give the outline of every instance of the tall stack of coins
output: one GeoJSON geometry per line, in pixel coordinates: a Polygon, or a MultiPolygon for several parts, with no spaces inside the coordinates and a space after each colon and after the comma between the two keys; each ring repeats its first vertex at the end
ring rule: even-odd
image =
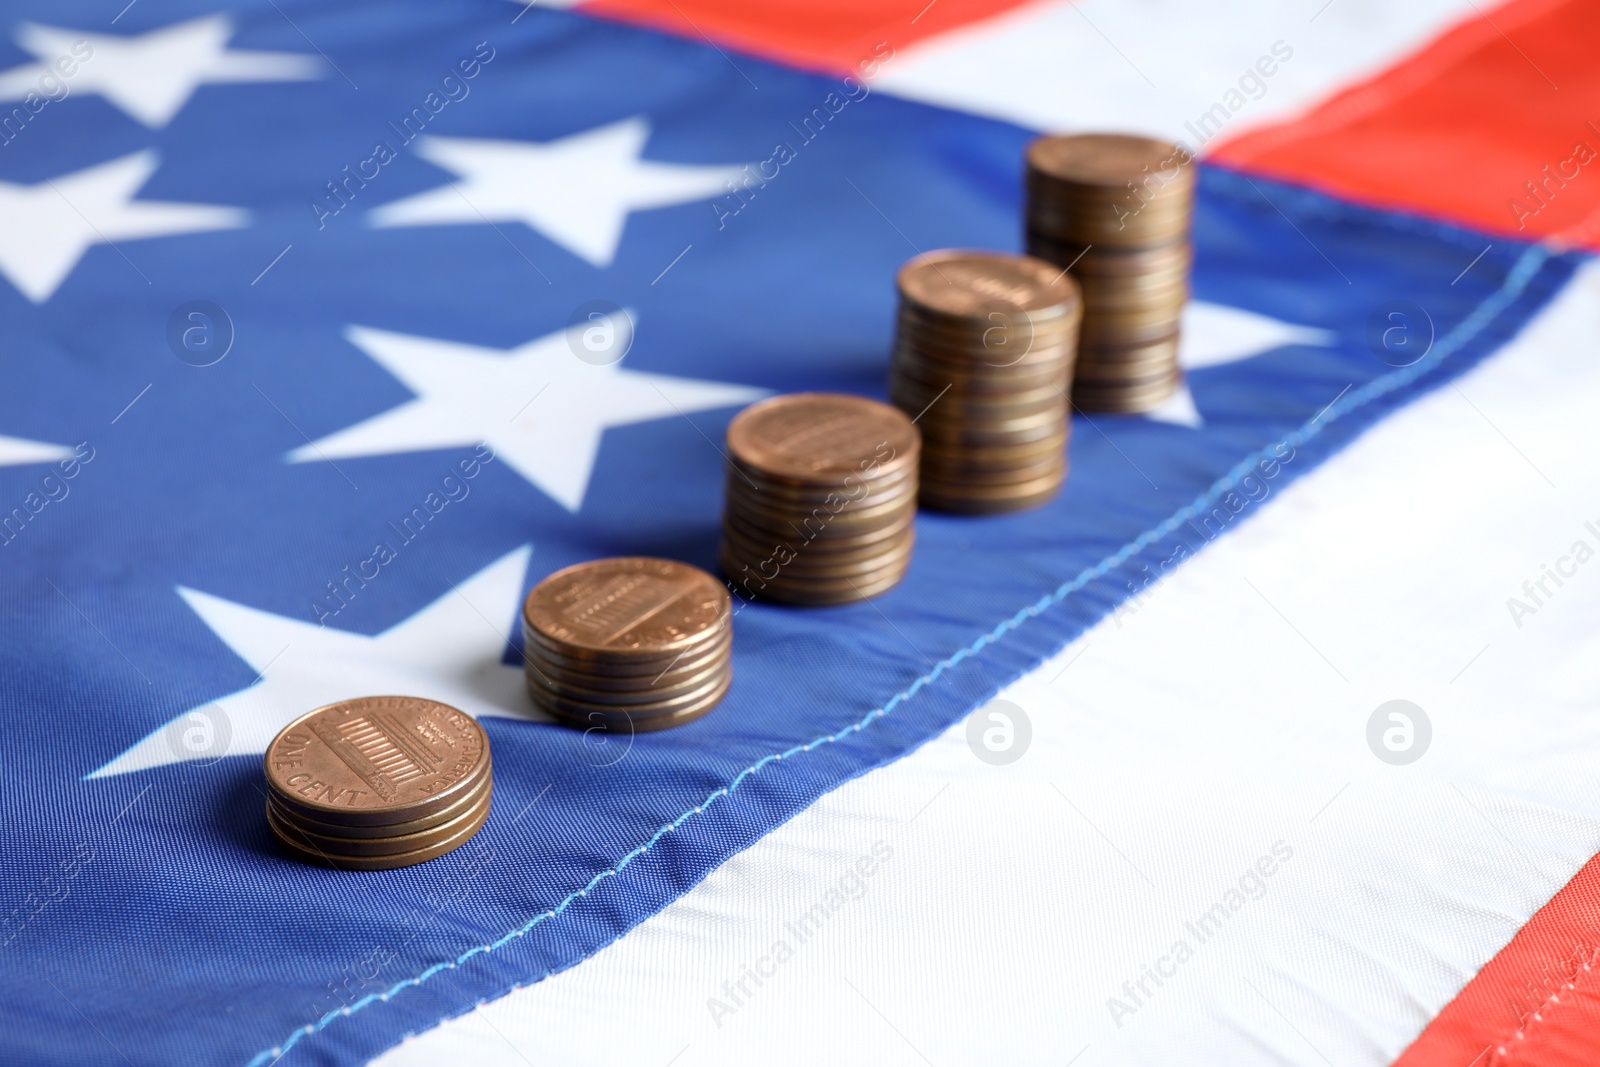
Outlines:
{"type": "Polygon", "coordinates": [[[1157,408],[1182,381],[1177,359],[1180,316],[1188,294],[1195,173],[1192,158],[1184,149],[1166,142],[1125,135],[1093,134],[1038,138],[1027,151],[1027,243],[1029,253],[1069,269],[1082,291],[1084,309],[1072,399],[1079,408],[1090,411],[1135,412],[1157,408]]]}
{"type": "Polygon", "coordinates": [[[409,866],[440,856],[462,845],[478,831],[489,815],[492,789],[491,761],[486,733],[470,716],[448,705],[415,697],[381,696],[349,700],[316,709],[284,727],[268,748],[263,761],[269,790],[266,812],[269,826],[282,847],[298,859],[343,869],[376,870],[409,866]]]}
{"type": "Polygon", "coordinates": [[[569,725],[620,732],[653,731],[687,723],[706,714],[723,698],[731,682],[731,598],[715,577],[687,564],[650,557],[619,557],[582,563],[553,573],[538,584],[526,599],[523,616],[525,668],[529,692],[537,706],[569,725]]]}
{"type": "Polygon", "coordinates": [[[863,599],[892,588],[906,573],[913,544],[920,442],[917,427],[899,409],[865,398],[841,394],[801,393],[770,398],[744,409],[731,423],[726,436],[729,456],[720,555],[722,571],[748,595],[807,605],[837,604],[863,599]]]}
{"type": "Polygon", "coordinates": [[[897,275],[900,309],[890,380],[891,399],[917,422],[922,434],[918,497],[927,506],[968,513],[1002,512],[1038,505],[1057,493],[1066,472],[1065,448],[1070,425],[1068,400],[1081,308],[1076,285],[1059,268],[1035,258],[983,252],[948,250],[925,254],[908,262],[897,275]]]}

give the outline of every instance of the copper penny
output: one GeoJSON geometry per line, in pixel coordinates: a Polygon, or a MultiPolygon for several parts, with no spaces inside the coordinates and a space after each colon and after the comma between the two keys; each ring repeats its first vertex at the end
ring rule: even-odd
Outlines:
{"type": "Polygon", "coordinates": [[[441,840],[435,841],[426,847],[393,855],[353,855],[346,853],[331,853],[312,844],[301,834],[281,828],[271,811],[268,815],[268,822],[281,847],[293,856],[305,862],[328,866],[343,870],[388,870],[414,865],[445,854],[463,845],[479,831],[490,813],[490,805],[485,802],[478,813],[466,826],[441,840]]]}
{"type": "Polygon", "coordinates": [[[629,713],[611,713],[595,711],[579,714],[568,714],[553,709],[550,714],[565,725],[588,733],[592,731],[622,734],[633,734],[659,731],[687,724],[703,717],[717,705],[715,701],[702,706],[697,706],[673,712],[640,717],[629,713]]]}
{"type": "Polygon", "coordinates": [[[527,672],[526,677],[530,692],[538,691],[556,697],[602,705],[639,705],[659,703],[697,691],[729,668],[725,660],[701,668],[693,673],[655,679],[632,679],[634,686],[620,684],[621,680],[601,678],[592,683],[588,677],[562,672],[527,672]]]}
{"type": "Polygon", "coordinates": [[[268,808],[281,822],[288,823],[312,833],[347,839],[385,838],[412,834],[433,828],[458,819],[466,811],[486,802],[492,790],[492,775],[486,775],[472,791],[450,807],[419,819],[403,823],[378,826],[352,826],[322,822],[284,806],[275,795],[268,798],[268,808]]]}
{"type": "Polygon", "coordinates": [[[561,675],[587,684],[588,679],[608,679],[619,689],[633,689],[697,671],[713,663],[726,660],[731,650],[731,628],[727,628],[726,635],[709,642],[704,649],[699,648],[654,660],[619,662],[611,660],[564,655],[560,650],[546,646],[525,630],[524,658],[526,669],[549,676],[561,675]]]}
{"type": "Polygon", "coordinates": [[[660,657],[715,639],[731,611],[731,600],[722,585],[708,573],[685,563],[651,557],[619,557],[578,564],[549,575],[530,592],[524,607],[524,624],[547,644],[570,655],[588,655],[605,659],[634,659],[660,657]]]}
{"type": "Polygon", "coordinates": [[[608,717],[625,716],[636,722],[641,722],[659,715],[671,715],[691,710],[709,709],[719,703],[731,683],[731,667],[725,667],[696,689],[661,700],[640,704],[622,705],[589,701],[552,692],[542,686],[529,684],[530,696],[546,712],[569,721],[596,715],[608,717]]]}
{"type": "Polygon", "coordinates": [[[1090,133],[1066,136],[1047,136],[1036,139],[1027,147],[1027,162],[1032,169],[1051,179],[1070,184],[1124,189],[1128,181],[1143,174],[1146,168],[1185,192],[1194,185],[1195,177],[1192,157],[1180,147],[1160,140],[1121,134],[1090,133]]]}
{"type": "MultiPolygon", "coordinates": [[[[768,599],[809,606],[826,606],[839,605],[872,597],[893,587],[903,578],[909,565],[911,553],[909,543],[905,555],[878,573],[835,581],[808,580],[787,583],[780,571],[779,577],[751,576],[748,581],[736,578],[740,583],[742,595],[752,599],[768,599]]],[[[724,570],[731,575],[738,574],[738,562],[724,552],[721,557],[724,570]]]]}
{"type": "Polygon", "coordinates": [[[833,484],[850,475],[870,479],[884,477],[916,464],[919,445],[918,431],[908,416],[892,406],[858,396],[827,393],[798,393],[771,398],[747,407],[732,420],[726,437],[734,462],[760,471],[770,478],[803,484],[833,484]]]}
{"type": "Polygon", "coordinates": [[[781,508],[806,511],[817,505],[827,505],[829,510],[859,508],[891,500],[896,494],[914,492],[914,469],[909,467],[882,478],[858,478],[848,475],[830,485],[802,487],[789,483],[774,481],[755,470],[733,465],[727,473],[729,495],[743,496],[781,508]]]}
{"type": "Polygon", "coordinates": [[[326,823],[374,826],[410,822],[444,810],[472,791],[491,770],[487,735],[474,719],[451,706],[417,697],[377,696],[344,701],[311,711],[287,725],[268,746],[263,762],[268,785],[279,802],[287,809],[326,823]]]}
{"type": "Polygon", "coordinates": [[[1064,468],[1059,477],[1042,479],[1032,484],[1030,490],[1000,495],[975,495],[963,488],[943,494],[937,487],[929,486],[925,493],[924,504],[931,509],[961,514],[995,514],[1032,508],[1047,502],[1059,492],[1066,473],[1064,468]]]}
{"type": "Polygon", "coordinates": [[[1028,238],[1029,247],[1039,246],[1031,254],[1052,263],[1071,262],[1071,274],[1082,287],[1088,282],[1113,278],[1133,282],[1141,282],[1150,278],[1162,279],[1186,276],[1192,264],[1193,252],[1189,241],[1182,240],[1151,247],[1132,249],[1104,248],[1097,246],[1065,245],[1042,234],[1029,233],[1028,238]]]}
{"type": "Polygon", "coordinates": [[[381,837],[372,836],[355,838],[318,831],[314,825],[296,821],[270,802],[267,807],[269,826],[280,839],[287,837],[291,842],[308,850],[332,857],[391,856],[429,849],[446,841],[460,839],[463,832],[481,826],[490,806],[490,798],[486,795],[475,805],[456,813],[452,819],[434,826],[381,837]]]}
{"type": "Polygon", "coordinates": [[[1008,313],[1031,320],[1039,312],[1041,321],[1069,315],[1077,302],[1076,286],[1057,267],[1032,257],[979,251],[951,249],[926,253],[910,260],[898,271],[897,282],[901,298],[935,314],[955,318],[987,317],[992,313],[1008,313]]]}

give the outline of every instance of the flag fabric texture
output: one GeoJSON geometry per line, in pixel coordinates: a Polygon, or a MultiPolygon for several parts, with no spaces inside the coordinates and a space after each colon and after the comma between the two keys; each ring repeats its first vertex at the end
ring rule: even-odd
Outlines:
{"type": "Polygon", "coordinates": [[[921,1062],[1563,1064],[1593,1063],[1600,796],[1593,787],[1600,485],[1593,432],[1600,283],[1587,253],[1600,233],[1594,11],[1575,0],[1333,4],[1003,3],[455,2],[52,4],[23,0],[0,24],[0,307],[8,324],[0,408],[1,751],[0,1062],[162,1064],[921,1062]],[[751,400],[806,389],[884,396],[898,264],[930,248],[1021,249],[1023,147],[1041,131],[1098,128],[1168,136],[1197,153],[1196,256],[1179,394],[1152,415],[1075,417],[1065,492],[1037,510],[983,519],[922,512],[909,576],[874,601],[818,610],[736,598],[733,687],[720,708],[687,727],[633,737],[581,732],[541,717],[522,688],[520,603],[543,575],[601,555],[662,555],[715,570],[727,421],[751,400]],[[491,819],[463,849],[414,868],[365,874],[306,867],[277,850],[265,820],[260,754],[291,718],[338,699],[394,692],[441,700],[478,718],[493,745],[491,819]]]}

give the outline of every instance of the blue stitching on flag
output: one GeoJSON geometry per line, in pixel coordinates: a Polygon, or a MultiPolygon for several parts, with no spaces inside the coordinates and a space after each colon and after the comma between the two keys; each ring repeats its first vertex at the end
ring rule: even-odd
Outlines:
{"type": "MultiPolygon", "coordinates": [[[[380,993],[367,996],[293,1032],[285,1043],[257,1054],[246,1067],[263,1067],[286,1054],[302,1037],[317,1033],[331,1023],[421,984],[442,971],[458,967],[479,954],[494,952],[531,931],[539,924],[558,915],[607,877],[615,876],[667,834],[736,789],[742,781],[767,765],[841,740],[891,712],[945,672],[1104,575],[1214,505],[1260,462],[1275,457],[1273,444],[1245,458],[1195,500],[1118,550],[1022,610],[938,664],[900,693],[844,729],[756,761],[700,803],[658,829],[645,843],[626,854],[614,867],[600,873],[555,906],[493,942],[469,949],[452,961],[438,963],[380,993]]],[[[1518,298],[1551,255],[1546,247],[1536,244],[1522,254],[1500,287],[1417,362],[1348,392],[1284,439],[1295,446],[1316,437],[1329,423],[1417,380],[1481,332],[1497,315],[1518,298]]],[[[550,976],[550,970],[527,985],[550,976]]]]}

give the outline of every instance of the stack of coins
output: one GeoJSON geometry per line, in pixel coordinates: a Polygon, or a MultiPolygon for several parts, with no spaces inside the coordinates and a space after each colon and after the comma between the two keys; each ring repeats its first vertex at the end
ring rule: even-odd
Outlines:
{"type": "Polygon", "coordinates": [[[488,817],[493,787],[487,734],[470,716],[448,705],[416,697],[386,696],[349,700],[319,708],[295,720],[278,734],[263,757],[269,794],[266,810],[269,826],[282,847],[298,859],[343,869],[376,870],[410,866],[448,853],[471,839],[488,817]]]}
{"type": "Polygon", "coordinates": [[[622,557],[591,561],[560,570],[541,581],[527,597],[523,615],[525,670],[530,693],[537,706],[568,725],[618,732],[653,731],[692,722],[716,707],[731,684],[731,598],[715,577],[687,564],[650,557],[622,557]]]}
{"type": "Polygon", "coordinates": [[[1069,269],[1082,290],[1084,308],[1072,402],[1088,411],[1135,412],[1157,408],[1182,381],[1177,359],[1180,316],[1188,294],[1195,173],[1192,157],[1182,148],[1162,141],[1123,135],[1046,136],[1033,141],[1027,152],[1027,244],[1029,253],[1069,269]]]}
{"type": "Polygon", "coordinates": [[[1059,268],[1035,258],[983,252],[948,250],[925,254],[908,262],[897,275],[900,309],[890,380],[891,399],[918,422],[922,437],[918,496],[926,506],[968,513],[1002,512],[1038,505],[1057,493],[1066,472],[1065,448],[1070,426],[1067,393],[1071,381],[1081,307],[1076,285],[1059,268]]]}
{"type": "Polygon", "coordinates": [[[906,573],[913,544],[920,440],[916,425],[898,409],[863,397],[824,393],[801,393],[772,398],[750,406],[736,416],[726,433],[729,457],[720,554],[721,569],[746,595],[809,605],[837,604],[863,599],[892,588],[906,573]]]}

